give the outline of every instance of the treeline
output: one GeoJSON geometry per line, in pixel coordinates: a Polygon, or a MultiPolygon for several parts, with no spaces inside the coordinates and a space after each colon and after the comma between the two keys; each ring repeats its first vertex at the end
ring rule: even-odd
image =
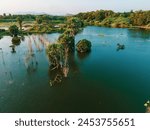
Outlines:
{"type": "Polygon", "coordinates": [[[110,10],[99,10],[95,11],[83,13],[80,13],[76,15],[74,15],[84,21],[85,24],[90,25],[104,26],[115,27],[122,27],[139,26],[149,26],[150,22],[150,11],[141,11],[143,10],[132,12],[134,11],[119,13],[117,13],[110,10]]]}
{"type": "Polygon", "coordinates": [[[11,21],[16,22],[16,20],[18,17],[22,17],[24,20],[25,21],[35,21],[37,17],[39,17],[45,20],[45,19],[48,20],[57,20],[64,21],[66,18],[63,16],[54,16],[45,14],[41,15],[33,15],[29,14],[23,15],[14,15],[10,14],[6,15],[5,13],[2,15],[0,15],[0,22],[13,22],[11,21]]]}

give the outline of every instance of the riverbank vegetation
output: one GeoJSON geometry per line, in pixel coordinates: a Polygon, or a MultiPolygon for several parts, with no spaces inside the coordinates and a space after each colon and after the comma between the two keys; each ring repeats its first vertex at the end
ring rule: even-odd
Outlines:
{"type": "MultiPolygon", "coordinates": [[[[19,27],[22,32],[22,33],[26,34],[37,33],[48,33],[59,32],[63,32],[63,30],[65,27],[65,25],[66,17],[62,16],[57,16],[45,15],[14,15],[8,14],[10,15],[2,14],[4,15],[0,15],[0,29],[6,30],[4,31],[6,32],[5,34],[9,35],[9,31],[8,31],[10,26],[15,25],[19,27]]],[[[1,31],[0,30],[0,35],[2,35],[1,31]]]]}
{"type": "Polygon", "coordinates": [[[75,16],[81,19],[87,25],[105,26],[110,27],[118,27],[122,28],[131,27],[136,27],[150,29],[149,27],[150,21],[150,11],[141,11],[143,10],[132,12],[134,11],[120,13],[118,12],[116,13],[110,10],[99,10],[95,11],[83,13],[80,13],[76,15],[75,16]]]}
{"type": "Polygon", "coordinates": [[[10,26],[15,25],[19,27],[23,34],[24,33],[28,34],[35,33],[49,33],[58,32],[62,33],[71,28],[73,32],[73,34],[77,34],[80,30],[81,31],[83,27],[88,25],[101,26],[111,27],[118,28],[137,28],[150,29],[150,11],[141,11],[143,10],[132,12],[134,11],[120,13],[118,12],[114,12],[110,10],[99,10],[95,11],[82,13],[76,14],[78,15],[64,16],[54,16],[45,14],[41,15],[29,15],[31,14],[23,15],[18,15],[6,14],[0,15],[0,38],[4,35],[9,35],[9,34],[8,30],[10,26]]]}

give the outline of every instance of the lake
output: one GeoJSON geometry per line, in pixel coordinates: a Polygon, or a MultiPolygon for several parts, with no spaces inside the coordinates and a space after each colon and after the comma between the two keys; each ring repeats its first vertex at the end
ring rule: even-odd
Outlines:
{"type": "Polygon", "coordinates": [[[92,48],[90,53],[83,55],[76,54],[77,52],[69,56],[69,70],[68,77],[62,79],[62,81],[51,86],[50,81],[55,78],[58,71],[51,72],[50,65],[45,49],[45,43],[50,44],[56,41],[60,34],[59,33],[25,36],[24,42],[23,40],[20,45],[15,47],[15,53],[13,53],[11,46],[10,48],[12,38],[8,36],[3,37],[0,41],[0,64],[0,112],[73,112],[139,112],[145,112],[144,104],[150,97],[150,31],[148,31],[133,29],[106,28],[102,27],[88,26],[80,33],[76,35],[76,43],[82,39],[89,39],[92,43],[92,48]],[[117,43],[124,44],[126,49],[121,50],[117,50],[117,43]],[[31,50],[34,54],[30,54],[31,50]]]}

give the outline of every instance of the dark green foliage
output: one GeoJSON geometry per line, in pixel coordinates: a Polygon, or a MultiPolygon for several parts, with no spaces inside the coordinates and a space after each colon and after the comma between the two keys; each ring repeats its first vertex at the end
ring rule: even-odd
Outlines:
{"type": "Polygon", "coordinates": [[[69,48],[69,51],[72,52],[75,50],[75,39],[74,35],[71,35],[71,32],[67,31],[61,35],[60,36],[58,39],[58,42],[64,46],[65,47],[69,48]]]}
{"type": "Polygon", "coordinates": [[[110,10],[96,10],[98,11],[94,11],[85,13],[80,13],[77,15],[75,16],[77,17],[84,21],[85,24],[88,25],[104,26],[113,27],[122,27],[139,26],[145,26],[149,24],[150,22],[150,11],[138,11],[134,12],[132,11],[130,12],[116,13],[110,10]]]}
{"type": "Polygon", "coordinates": [[[54,67],[58,68],[60,65],[62,61],[63,57],[64,50],[62,45],[60,44],[52,44],[47,47],[47,52],[49,59],[51,63],[51,66],[54,67]]]}
{"type": "Polygon", "coordinates": [[[66,26],[67,24],[67,30],[65,31],[70,30],[71,30],[72,34],[75,35],[81,30],[84,25],[81,19],[80,19],[76,17],[69,17],[67,20],[66,26]]]}
{"type": "Polygon", "coordinates": [[[112,11],[110,10],[96,10],[98,11],[94,11],[85,13],[80,13],[76,16],[83,20],[87,20],[88,22],[91,21],[95,20],[96,21],[100,21],[100,22],[104,20],[104,19],[108,17],[112,17],[116,14],[112,11]]]}
{"type": "Polygon", "coordinates": [[[17,21],[20,27],[20,30],[22,30],[23,17],[22,16],[18,16],[20,17],[17,17],[17,21]]]}
{"type": "Polygon", "coordinates": [[[9,31],[12,36],[15,37],[19,34],[19,30],[17,26],[15,25],[13,25],[9,27],[9,31]]]}
{"type": "Polygon", "coordinates": [[[18,37],[16,36],[12,38],[12,44],[15,45],[20,45],[21,41],[22,40],[18,37]]]}
{"type": "Polygon", "coordinates": [[[66,17],[62,16],[58,16],[44,15],[33,15],[29,14],[23,15],[6,15],[5,13],[5,16],[1,15],[0,16],[0,22],[16,22],[18,17],[22,17],[23,19],[23,21],[35,21],[37,17],[41,17],[43,21],[47,20],[51,20],[53,23],[53,21],[57,21],[57,23],[64,23],[65,20],[66,22],[66,17]]]}
{"type": "Polygon", "coordinates": [[[137,12],[133,12],[130,14],[130,18],[131,24],[137,26],[141,26],[146,25],[150,23],[150,11],[135,11],[137,12]]]}
{"type": "Polygon", "coordinates": [[[77,46],[77,51],[81,53],[89,52],[91,50],[91,46],[92,46],[90,41],[89,41],[85,39],[81,40],[77,43],[76,48],[77,46]]]}
{"type": "Polygon", "coordinates": [[[2,37],[4,36],[0,35],[0,39],[4,38],[2,37]]]}
{"type": "Polygon", "coordinates": [[[37,16],[36,19],[37,24],[41,24],[42,22],[42,17],[37,16]]]}
{"type": "Polygon", "coordinates": [[[69,19],[68,17],[67,24],[68,28],[79,28],[83,27],[83,23],[79,18],[75,17],[70,17],[69,19]]]}
{"type": "Polygon", "coordinates": [[[0,39],[4,38],[2,37],[9,34],[8,33],[8,32],[5,31],[5,29],[0,29],[0,39]]]}

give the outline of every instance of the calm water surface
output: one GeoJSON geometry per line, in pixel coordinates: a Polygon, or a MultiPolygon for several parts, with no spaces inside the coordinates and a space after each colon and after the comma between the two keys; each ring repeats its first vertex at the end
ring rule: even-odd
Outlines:
{"type": "Polygon", "coordinates": [[[69,74],[67,78],[63,78],[61,83],[50,86],[50,82],[58,72],[51,72],[48,59],[45,50],[45,44],[40,40],[43,39],[52,42],[56,41],[59,35],[58,33],[51,34],[26,36],[24,41],[19,45],[15,47],[16,53],[11,53],[12,49],[9,47],[11,44],[11,37],[5,37],[0,40],[0,58],[0,112],[145,112],[144,104],[150,97],[150,32],[141,30],[118,29],[97,27],[86,27],[81,33],[76,36],[76,42],[85,38],[92,42],[92,51],[88,54],[84,55],[74,54],[70,55],[69,60],[69,74]],[[117,51],[117,43],[124,44],[126,49],[117,51]],[[29,54],[32,50],[33,55],[29,54]]]}

